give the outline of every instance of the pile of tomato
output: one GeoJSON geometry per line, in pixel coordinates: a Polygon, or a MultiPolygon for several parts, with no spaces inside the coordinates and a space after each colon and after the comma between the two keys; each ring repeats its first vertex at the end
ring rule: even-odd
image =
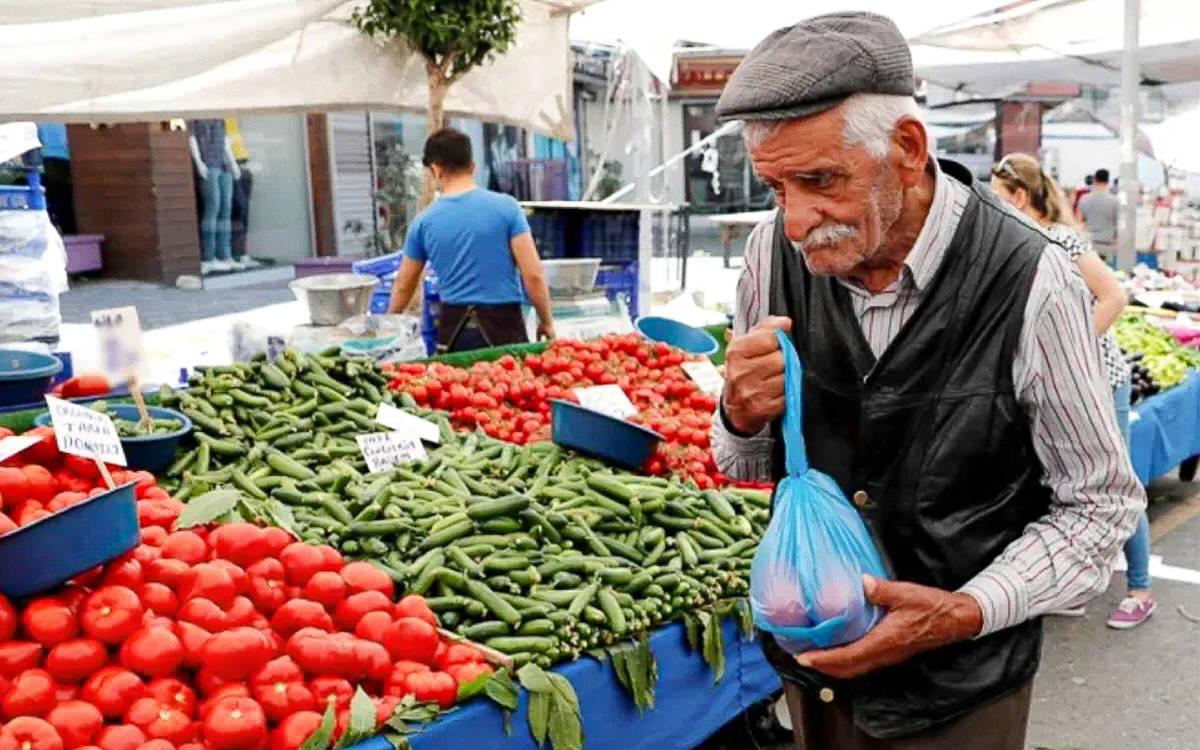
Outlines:
{"type": "Polygon", "coordinates": [[[593,341],[559,340],[552,342],[542,354],[526,356],[522,361],[508,355],[492,362],[478,362],[465,369],[438,363],[385,365],[391,376],[390,388],[409,393],[418,404],[447,411],[458,428],[471,429],[479,427],[493,437],[519,444],[550,439],[551,399],[577,400],[572,389],[596,385],[618,384],[639,411],[631,420],[659,432],[665,438],[643,469],[653,476],[670,473],[692,480],[703,489],[726,484],[726,478],[717,471],[709,444],[709,426],[717,404],[716,398],[701,391],[680,366],[689,358],[678,349],[632,335],[607,335],[593,341]]]}
{"type": "MultiPolygon", "coordinates": [[[[336,710],[335,741],[348,728],[351,699],[360,686],[375,702],[377,726],[389,721],[402,700],[448,708],[457,699],[458,687],[491,671],[478,648],[442,640],[435,615],[422,597],[408,596],[396,602],[392,578],[366,562],[346,562],[334,548],[296,542],[286,531],[243,523],[184,529],[175,528],[183,505],[163,491],[148,472],[127,472],[119,479],[135,482],[142,543],[121,558],[77,577],[54,592],[16,604],[0,594],[0,750],[59,750],[75,748],[110,750],[295,750],[316,731],[329,705],[336,710]]],[[[39,510],[22,507],[47,493],[41,468],[57,483],[63,458],[39,453],[40,443],[19,457],[38,457],[44,463],[4,467],[5,507],[19,506],[22,520],[53,511],[53,498],[39,510]]]]}

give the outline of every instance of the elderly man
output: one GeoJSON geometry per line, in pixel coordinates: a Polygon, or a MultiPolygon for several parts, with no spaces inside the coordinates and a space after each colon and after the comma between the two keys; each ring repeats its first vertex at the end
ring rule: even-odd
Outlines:
{"type": "Polygon", "coordinates": [[[933,160],[913,96],[913,73],[907,44],[890,19],[862,12],[819,16],[771,34],[744,59],[720,98],[718,116],[742,120],[754,170],[776,192],[778,214],[754,230],[747,245],[722,402],[712,428],[718,467],[743,479],[779,479],[783,470],[779,425],[784,406],[784,361],[773,332],[789,331],[805,366],[803,420],[811,465],[837,480],[875,536],[895,582],[864,580],[865,595],[887,611],[875,628],[856,643],[791,657],[767,636],[763,648],[784,677],[798,745],[808,750],[907,749],[1017,750],[1023,748],[1033,677],[1039,662],[1042,614],[1087,600],[1106,588],[1115,557],[1145,501],[1118,430],[1090,326],[1088,293],[1063,252],[1046,252],[1048,238],[1006,210],[996,196],[960,165],[933,160]]]}

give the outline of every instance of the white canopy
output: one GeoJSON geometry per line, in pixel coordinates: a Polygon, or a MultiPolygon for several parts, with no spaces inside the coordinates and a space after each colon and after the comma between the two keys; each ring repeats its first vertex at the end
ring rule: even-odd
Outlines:
{"type": "MultiPolygon", "coordinates": [[[[0,118],[58,122],[140,120],[277,111],[324,111],[342,109],[425,110],[428,92],[422,57],[401,44],[389,45],[367,38],[349,23],[350,12],[361,0],[71,0],[38,1],[0,0],[0,118]]],[[[567,33],[569,13],[597,0],[522,0],[523,19],[514,48],[491,64],[471,72],[451,88],[446,103],[447,114],[523,126],[561,139],[572,138],[570,50],[567,33]]]]}

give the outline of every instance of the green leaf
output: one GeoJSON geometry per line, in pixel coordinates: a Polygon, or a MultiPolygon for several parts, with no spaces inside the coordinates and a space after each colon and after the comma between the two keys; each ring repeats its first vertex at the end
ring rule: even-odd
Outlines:
{"type": "Polygon", "coordinates": [[[535,664],[531,663],[527,663],[518,671],[517,675],[523,687],[531,693],[547,693],[554,690],[547,675],[542,669],[535,664]]]}
{"type": "Polygon", "coordinates": [[[609,650],[612,660],[614,672],[619,683],[633,696],[629,670],[629,648],[626,646],[619,647],[614,647],[609,650]]]}
{"type": "Polygon", "coordinates": [[[608,656],[604,649],[600,648],[588,650],[585,654],[594,659],[602,664],[606,662],[608,658],[608,656]]]}
{"type": "Polygon", "coordinates": [[[748,599],[742,598],[737,601],[736,612],[740,629],[745,640],[750,641],[754,639],[755,635],[755,630],[752,613],[750,608],[748,599]]]}
{"type": "Polygon", "coordinates": [[[336,723],[335,706],[331,703],[327,708],[322,719],[321,723],[311,736],[300,746],[299,750],[326,750],[329,746],[336,723]]]}
{"type": "Polygon", "coordinates": [[[581,719],[572,709],[570,704],[556,696],[551,708],[549,718],[549,736],[552,748],[556,750],[582,750],[583,739],[581,719]]]}
{"type": "Polygon", "coordinates": [[[513,735],[513,729],[512,720],[513,712],[509,710],[502,710],[503,718],[503,725],[506,736],[511,739],[513,735]]]}
{"type": "Polygon", "coordinates": [[[381,736],[390,744],[394,750],[409,750],[410,744],[404,735],[396,732],[386,732],[381,736]]]}
{"type": "Polygon", "coordinates": [[[439,707],[435,704],[423,704],[401,709],[399,706],[395,715],[400,721],[424,724],[430,723],[439,715],[440,711],[439,707]]]}
{"type": "Polygon", "coordinates": [[[238,490],[220,489],[207,492],[188,501],[175,524],[175,529],[184,529],[209,524],[233,510],[242,496],[238,490]]]}
{"type": "Polygon", "coordinates": [[[628,666],[633,698],[639,712],[643,712],[648,703],[646,695],[649,688],[648,683],[648,658],[640,648],[636,647],[630,651],[628,659],[628,666]]]}
{"type": "Polygon", "coordinates": [[[356,743],[372,736],[376,729],[376,709],[373,701],[360,686],[356,691],[350,703],[349,725],[343,737],[352,735],[353,741],[345,741],[347,745],[356,743]]]}
{"type": "Polygon", "coordinates": [[[296,537],[300,537],[294,516],[289,506],[274,498],[269,498],[264,504],[264,508],[268,517],[274,525],[287,531],[296,537]]]}
{"type": "Polygon", "coordinates": [[[687,642],[690,651],[698,651],[700,647],[699,625],[695,616],[690,613],[684,613],[683,617],[684,621],[687,642]]]}
{"type": "Polygon", "coordinates": [[[714,672],[714,683],[720,681],[724,677],[725,667],[724,640],[720,618],[705,612],[699,612],[700,619],[704,623],[702,656],[714,672]]]}
{"type": "Polygon", "coordinates": [[[507,670],[502,669],[489,675],[483,686],[484,691],[491,700],[509,711],[515,710],[518,705],[519,691],[509,676],[507,670]]]}
{"type": "Polygon", "coordinates": [[[556,697],[563,701],[569,706],[576,716],[581,718],[581,709],[579,700],[575,690],[569,679],[556,673],[550,672],[548,676],[553,687],[556,697]]]}
{"type": "Polygon", "coordinates": [[[547,737],[548,725],[553,698],[551,693],[530,693],[528,708],[528,720],[532,736],[539,747],[543,745],[547,737]]]}
{"type": "Polygon", "coordinates": [[[484,692],[485,688],[493,673],[482,673],[470,682],[459,684],[457,694],[457,702],[462,703],[484,692]]]}

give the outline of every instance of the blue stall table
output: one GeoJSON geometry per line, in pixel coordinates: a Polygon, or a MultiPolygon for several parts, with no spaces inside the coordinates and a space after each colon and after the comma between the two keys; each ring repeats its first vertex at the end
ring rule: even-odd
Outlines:
{"type": "Polygon", "coordinates": [[[1169,472],[1185,460],[1200,454],[1200,371],[1192,370],[1184,383],[1150,397],[1134,405],[1131,412],[1131,429],[1130,452],[1134,468],[1140,480],[1144,483],[1169,472]]]}
{"type": "MultiPolygon", "coordinates": [[[[657,659],[659,677],[654,708],[640,715],[627,692],[617,681],[611,664],[586,657],[554,669],[572,682],[581,703],[585,748],[620,748],[624,750],[681,750],[694,747],[752,705],[782,688],[779,677],[766,661],[757,640],[746,641],[731,618],[724,619],[726,670],[722,680],[714,685],[712,672],[699,653],[688,651],[684,626],[675,623],[653,633],[650,642],[657,659]]],[[[458,710],[448,713],[422,731],[409,737],[413,750],[442,750],[446,748],[536,750],[527,721],[527,693],[522,689],[518,708],[512,719],[513,737],[505,735],[502,710],[489,700],[479,697],[458,710]]],[[[387,740],[376,738],[355,746],[351,750],[391,750],[387,740]]]]}

